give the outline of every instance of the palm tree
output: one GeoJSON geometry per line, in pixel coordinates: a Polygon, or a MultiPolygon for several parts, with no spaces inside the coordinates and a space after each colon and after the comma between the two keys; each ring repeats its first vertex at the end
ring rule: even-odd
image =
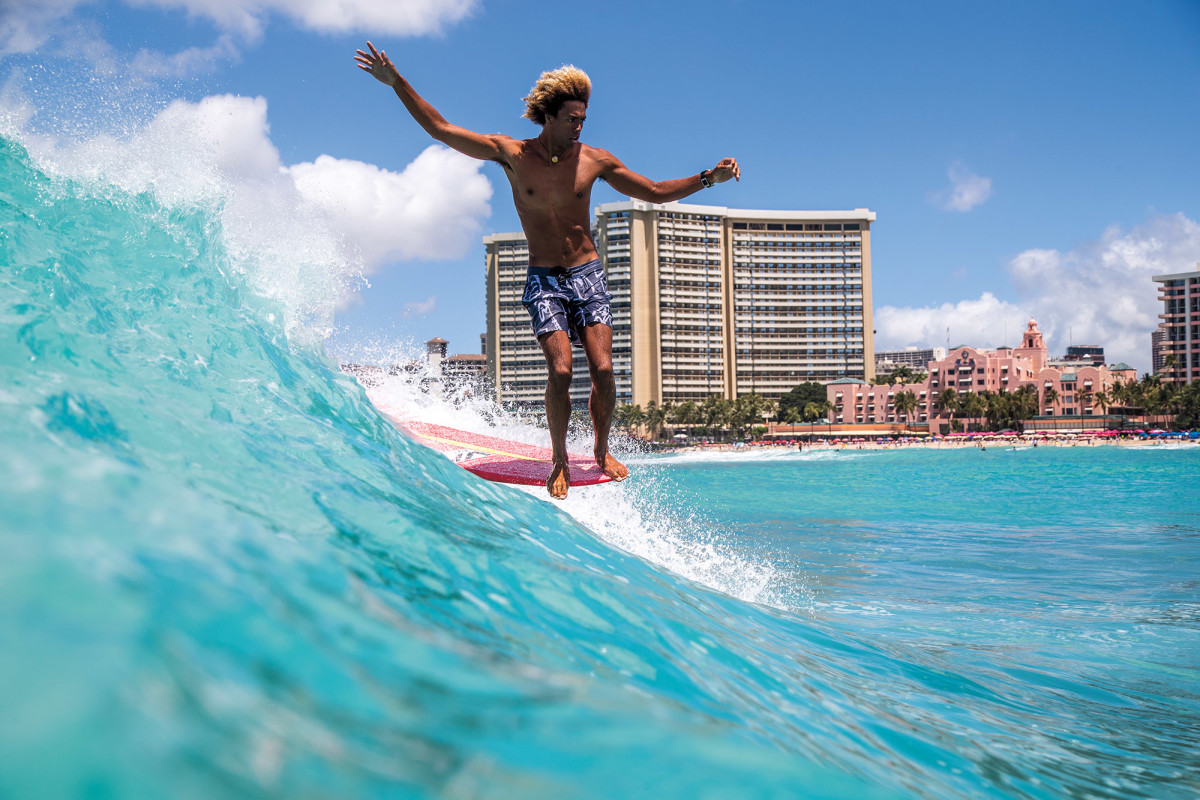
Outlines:
{"type": "Polygon", "coordinates": [[[1043,406],[1047,414],[1053,414],[1052,408],[1059,396],[1057,391],[1053,386],[1045,387],[1042,397],[1043,406]]]}
{"type": "Polygon", "coordinates": [[[690,434],[691,427],[698,423],[700,417],[699,410],[699,406],[693,401],[689,400],[671,408],[671,421],[676,426],[688,428],[690,434]]]}
{"type": "Polygon", "coordinates": [[[894,399],[894,405],[897,412],[903,414],[906,420],[906,427],[911,425],[911,416],[918,406],[918,400],[914,391],[910,390],[906,390],[897,393],[894,399]]]}
{"type": "Polygon", "coordinates": [[[1178,388],[1176,384],[1165,384],[1164,389],[1165,396],[1164,401],[1165,412],[1170,416],[1170,427],[1174,428],[1178,428],[1178,416],[1181,410],[1183,402],[1183,390],[1178,388]]]}
{"type": "Polygon", "coordinates": [[[636,430],[642,425],[645,420],[646,416],[641,406],[636,404],[622,403],[616,409],[614,417],[617,425],[631,435],[635,435],[636,430]]]}
{"type": "Polygon", "coordinates": [[[1077,392],[1077,399],[1080,414],[1084,413],[1087,407],[1091,405],[1094,395],[1091,389],[1084,388],[1077,392]]]}
{"type": "Polygon", "coordinates": [[[706,397],[702,405],[702,409],[705,423],[710,430],[714,432],[728,427],[733,409],[733,402],[718,395],[711,395],[706,397]]]}
{"type": "Polygon", "coordinates": [[[1176,425],[1181,429],[1188,429],[1200,427],[1200,381],[1195,381],[1184,386],[1179,393],[1176,399],[1177,408],[1176,425]]]}
{"type": "Polygon", "coordinates": [[[987,429],[992,430],[1000,430],[1008,426],[1012,413],[1010,397],[1006,391],[993,392],[989,390],[984,390],[978,394],[983,406],[982,414],[987,420],[987,429]]]}
{"type": "Polygon", "coordinates": [[[888,379],[888,383],[893,386],[899,383],[903,384],[909,381],[913,378],[913,371],[908,365],[902,364],[891,373],[888,379]]]}
{"type": "Polygon", "coordinates": [[[820,414],[826,419],[827,425],[827,431],[830,437],[831,436],[832,430],[832,413],[834,409],[834,404],[827,399],[819,401],[818,405],[820,414]]]}
{"type": "Polygon", "coordinates": [[[948,411],[952,413],[958,409],[958,392],[952,387],[947,387],[941,391],[936,399],[934,404],[937,411],[942,412],[948,411]]]}
{"type": "Polygon", "coordinates": [[[1170,353],[1165,356],[1163,362],[1163,369],[1160,374],[1166,376],[1170,379],[1175,378],[1175,371],[1179,366],[1179,360],[1176,354],[1170,353]]]}
{"type": "Polygon", "coordinates": [[[1014,405],[1014,422],[1021,423],[1020,427],[1023,431],[1023,423],[1039,413],[1039,405],[1036,387],[1032,384],[1025,383],[1012,394],[1014,405]]]}
{"type": "Polygon", "coordinates": [[[936,411],[940,414],[947,414],[948,418],[953,426],[954,413],[959,410],[959,395],[953,387],[945,387],[939,394],[934,404],[936,411]]]}
{"type": "Polygon", "coordinates": [[[645,423],[648,429],[649,435],[652,440],[660,438],[662,428],[668,413],[666,408],[658,406],[656,402],[652,400],[647,403],[647,407],[645,413],[645,423]]]}
{"type": "Polygon", "coordinates": [[[987,402],[984,397],[968,391],[963,393],[959,402],[959,408],[962,414],[968,421],[982,417],[986,411],[987,407],[987,402]]]}
{"type": "Polygon", "coordinates": [[[752,391],[736,399],[734,404],[733,423],[739,434],[747,427],[757,423],[770,411],[771,401],[754,391],[752,391]]]}
{"type": "Polygon", "coordinates": [[[770,418],[775,418],[778,413],[778,402],[768,399],[764,401],[764,404],[760,412],[765,422],[770,418]]]}

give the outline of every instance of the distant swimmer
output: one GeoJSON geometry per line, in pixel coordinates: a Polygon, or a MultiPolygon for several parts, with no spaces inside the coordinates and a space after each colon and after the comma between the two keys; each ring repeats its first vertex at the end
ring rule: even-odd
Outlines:
{"type": "Polygon", "coordinates": [[[602,179],[619,192],[646,202],[664,203],[683,199],[705,188],[741,177],[737,160],[725,157],[713,168],[685,178],[656,182],[630,170],[609,152],[579,142],[590,96],[591,81],[583,71],[570,65],[542,74],[526,99],[525,116],[543,129],[535,138],[519,140],[500,134],[479,134],[449,123],[409,85],[386,54],[367,42],[369,53],[357,49],[357,66],[393,89],[413,118],[436,140],[470,157],[500,163],[511,184],[515,206],[529,245],[529,268],[522,300],[547,363],[548,377],[545,400],[554,464],[546,485],[552,498],[565,499],[570,482],[566,437],[571,410],[572,344],[584,348],[592,383],[589,406],[594,428],[594,456],[599,467],[615,481],[626,479],[629,470],[609,453],[608,440],[617,398],[612,365],[612,320],[607,279],[591,234],[590,193],[595,180],[602,179]]]}

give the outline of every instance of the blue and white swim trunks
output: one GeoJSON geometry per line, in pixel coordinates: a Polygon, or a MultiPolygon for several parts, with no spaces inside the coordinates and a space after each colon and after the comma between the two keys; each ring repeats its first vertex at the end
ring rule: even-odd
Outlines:
{"type": "Polygon", "coordinates": [[[566,268],[529,267],[522,302],[530,316],[535,338],[557,330],[566,331],[572,344],[582,347],[582,329],[593,324],[603,324],[612,327],[611,298],[605,273],[599,258],[578,266],[566,268]]]}

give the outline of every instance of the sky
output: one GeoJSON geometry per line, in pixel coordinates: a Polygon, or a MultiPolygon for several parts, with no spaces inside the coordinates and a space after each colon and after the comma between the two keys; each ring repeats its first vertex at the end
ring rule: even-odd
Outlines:
{"type": "MultiPolygon", "coordinates": [[[[354,67],[353,52],[370,39],[448,120],[478,131],[533,137],[538,128],[522,117],[523,97],[541,72],[571,62],[591,74],[593,93],[583,137],[654,180],[690,176],[730,155],[740,161],[743,180],[706,190],[687,201],[743,209],[871,209],[875,347],[1017,344],[1028,319],[1036,318],[1054,355],[1072,344],[1102,344],[1110,360],[1150,369],[1150,335],[1161,309],[1152,275],[1200,269],[1200,3],[1196,0],[1017,0],[991,4],[952,2],[626,2],[587,4],[469,0],[0,0],[0,111],[29,141],[123,171],[129,181],[168,192],[182,170],[194,186],[218,183],[233,209],[269,205],[302,251],[342,262],[330,349],[352,352],[380,344],[447,338],[451,352],[477,352],[484,327],[484,234],[520,230],[502,168],[458,155],[431,141],[388,89],[354,67]]],[[[623,199],[601,182],[592,193],[593,206],[623,199]]]]}

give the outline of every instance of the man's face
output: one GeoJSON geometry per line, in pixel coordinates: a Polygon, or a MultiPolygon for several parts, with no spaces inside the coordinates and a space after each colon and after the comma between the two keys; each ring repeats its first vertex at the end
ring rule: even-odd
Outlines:
{"type": "Polygon", "coordinates": [[[579,141],[583,125],[586,119],[587,105],[581,101],[575,100],[569,100],[563,104],[557,115],[547,115],[546,126],[553,140],[563,145],[572,144],[579,141]]]}

